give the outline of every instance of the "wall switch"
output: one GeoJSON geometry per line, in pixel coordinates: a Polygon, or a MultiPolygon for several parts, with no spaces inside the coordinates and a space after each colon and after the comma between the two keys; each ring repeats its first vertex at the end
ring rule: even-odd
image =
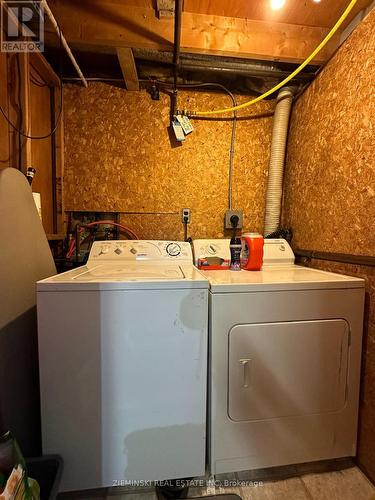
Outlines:
{"type": "Polygon", "coordinates": [[[191,217],[191,212],[189,208],[183,208],[182,211],[182,222],[185,223],[190,223],[191,217]]]}
{"type": "Polygon", "coordinates": [[[178,121],[176,117],[173,117],[172,123],[172,127],[174,131],[176,140],[180,142],[183,142],[185,139],[185,135],[183,129],[181,125],[178,121]]]}
{"type": "Polygon", "coordinates": [[[240,210],[227,210],[225,214],[225,219],[224,228],[227,229],[233,229],[233,225],[231,219],[232,216],[237,216],[238,220],[237,229],[242,229],[243,225],[243,212],[240,210]]]}

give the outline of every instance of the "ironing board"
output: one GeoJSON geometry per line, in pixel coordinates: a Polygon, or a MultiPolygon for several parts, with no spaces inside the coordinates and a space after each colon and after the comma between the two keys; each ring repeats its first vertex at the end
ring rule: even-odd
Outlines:
{"type": "Polygon", "coordinates": [[[24,454],[28,456],[41,455],[37,334],[35,281],[57,273],[45,233],[34,202],[31,189],[24,175],[15,168],[0,169],[0,433],[10,429],[18,441],[24,454]]]}

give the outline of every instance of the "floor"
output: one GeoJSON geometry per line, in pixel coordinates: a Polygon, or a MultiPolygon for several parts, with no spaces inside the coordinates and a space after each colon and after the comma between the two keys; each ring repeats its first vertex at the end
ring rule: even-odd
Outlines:
{"type": "MultiPolygon", "coordinates": [[[[351,467],[343,470],[331,472],[302,474],[298,477],[291,477],[287,479],[272,479],[269,474],[261,480],[259,474],[256,480],[250,473],[240,473],[218,479],[215,485],[190,487],[189,492],[189,497],[226,493],[235,493],[245,500],[375,500],[375,488],[361,471],[356,467],[351,467]]],[[[113,500],[157,500],[157,495],[153,490],[131,491],[120,487],[101,490],[94,490],[75,494],[71,493],[59,495],[58,500],[68,499],[113,500]]]]}

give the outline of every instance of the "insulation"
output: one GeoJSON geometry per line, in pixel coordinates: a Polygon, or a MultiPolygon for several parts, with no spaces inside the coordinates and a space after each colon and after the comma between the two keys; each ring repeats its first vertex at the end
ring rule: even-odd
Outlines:
{"type": "MultiPolygon", "coordinates": [[[[291,225],[294,231],[294,247],[304,249],[364,255],[375,255],[375,170],[374,166],[375,148],[374,134],[375,114],[375,95],[374,91],[375,69],[375,9],[357,28],[311,86],[298,101],[294,108],[290,133],[286,173],[286,188],[284,210],[284,225],[291,225]]],[[[375,433],[373,423],[375,419],[375,273],[374,268],[312,260],[310,266],[365,278],[366,282],[366,303],[364,337],[364,352],[360,415],[358,462],[369,476],[375,481],[375,433]]]]}
{"type": "MultiPolygon", "coordinates": [[[[71,85],[65,86],[65,174],[64,185],[66,210],[161,212],[175,212],[175,215],[143,216],[123,215],[122,221],[138,232],[141,238],[181,239],[183,235],[180,212],[184,206],[192,210],[192,220],[188,232],[195,238],[223,237],[223,218],[227,206],[228,174],[231,120],[194,120],[194,130],[182,146],[171,140],[167,129],[170,117],[170,96],[161,92],[159,101],[152,101],[147,91],[130,92],[100,83],[91,83],[88,89],[71,85]]],[[[238,122],[233,183],[233,208],[244,210],[246,231],[262,231],[266,180],[272,124],[273,101],[267,101],[253,107],[246,115],[264,113],[266,117],[238,122]]],[[[179,92],[178,108],[211,109],[232,104],[228,97],[221,94],[190,92],[179,92]]],[[[243,96],[237,99],[242,102],[247,98],[243,96]]]]}

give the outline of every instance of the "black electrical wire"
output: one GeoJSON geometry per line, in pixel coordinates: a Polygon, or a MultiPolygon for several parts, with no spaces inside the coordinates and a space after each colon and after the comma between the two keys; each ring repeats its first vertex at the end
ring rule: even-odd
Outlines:
{"type": "MultiPolygon", "coordinates": [[[[16,57],[16,63],[18,82],[18,102],[19,120],[20,126],[22,126],[23,120],[23,112],[21,104],[21,71],[20,67],[19,54],[17,54],[16,57]]],[[[21,172],[22,169],[22,136],[19,130],[18,133],[18,167],[21,172]]]]}
{"type": "MultiPolygon", "coordinates": [[[[0,105],[0,111],[3,116],[8,123],[18,134],[20,144],[20,138],[22,137],[33,140],[39,140],[46,139],[52,136],[56,131],[60,124],[62,116],[63,102],[63,95],[62,72],[62,59],[61,55],[62,47],[62,32],[59,26],[60,50],[60,107],[58,115],[56,119],[55,125],[52,131],[46,135],[38,136],[34,136],[26,134],[20,129],[11,121],[2,107],[0,105]]],[[[17,56],[17,64],[19,83],[19,92],[20,94],[20,89],[21,73],[19,63],[19,59],[17,56]]],[[[23,120],[23,114],[22,107],[20,103],[19,109],[21,120],[21,127],[23,120]]],[[[19,104],[21,101],[21,97],[19,94],[19,104]]],[[[21,150],[21,148],[18,149],[21,150]]]]}
{"type": "MultiPolygon", "coordinates": [[[[228,178],[229,182],[228,189],[228,207],[230,211],[232,208],[232,200],[233,168],[235,149],[236,128],[237,124],[237,111],[234,109],[233,114],[232,128],[231,137],[229,163],[229,173],[228,178]]],[[[200,87],[213,86],[224,90],[231,99],[234,107],[238,105],[235,97],[231,91],[224,86],[220,84],[216,83],[204,83],[199,85],[200,87]]]]}
{"type": "Polygon", "coordinates": [[[172,106],[172,117],[176,114],[177,102],[177,84],[179,65],[180,52],[181,36],[181,24],[182,12],[183,0],[175,0],[175,5],[174,28],[174,39],[173,62],[173,77],[174,85],[173,83],[172,106]]]}

